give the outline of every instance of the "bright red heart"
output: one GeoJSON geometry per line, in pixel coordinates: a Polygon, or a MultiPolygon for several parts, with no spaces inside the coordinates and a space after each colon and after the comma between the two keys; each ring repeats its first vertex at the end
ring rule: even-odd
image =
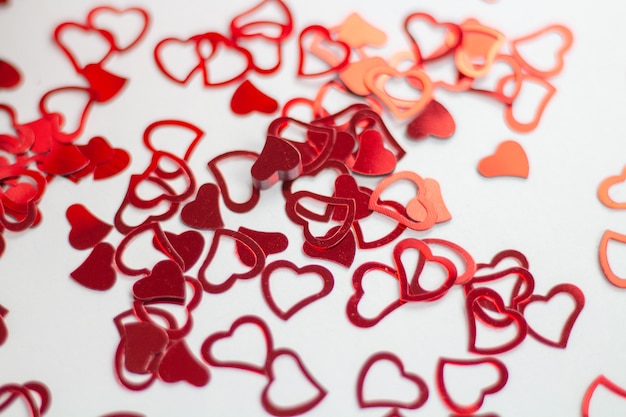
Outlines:
{"type": "Polygon", "coordinates": [[[221,160],[232,158],[244,158],[251,159],[255,161],[259,155],[253,151],[236,150],[219,155],[208,162],[208,166],[216,181],[220,191],[224,203],[228,209],[237,213],[244,213],[249,211],[256,206],[260,197],[260,190],[256,187],[252,186],[252,182],[250,182],[250,187],[251,191],[250,198],[244,202],[236,202],[230,197],[229,188],[225,177],[218,165],[221,160]]]}
{"type": "MultiPolygon", "coordinates": [[[[244,227],[240,227],[238,231],[250,237],[259,245],[266,257],[269,255],[280,253],[287,249],[288,244],[288,240],[286,236],[279,232],[266,232],[254,230],[244,227]]],[[[236,242],[236,248],[239,258],[244,265],[251,267],[254,265],[255,261],[253,253],[246,249],[245,245],[238,241],[236,242]]]]}
{"type": "Polygon", "coordinates": [[[94,169],[93,176],[93,180],[99,180],[106,179],[118,174],[122,171],[128,166],[130,162],[130,158],[129,154],[125,150],[117,148],[113,148],[113,153],[110,159],[106,162],[96,165],[94,169]]]}
{"type": "Polygon", "coordinates": [[[466,311],[469,331],[468,346],[468,351],[479,354],[486,355],[493,355],[506,352],[512,349],[521,343],[526,337],[528,328],[523,316],[518,311],[507,308],[498,293],[488,288],[476,288],[469,292],[466,299],[466,311]],[[501,345],[488,347],[476,347],[476,311],[480,309],[480,302],[488,302],[496,313],[506,316],[500,320],[490,319],[488,322],[484,317],[480,317],[481,321],[485,322],[493,327],[507,327],[512,324],[516,328],[514,336],[509,340],[501,345]]]}
{"type": "Polygon", "coordinates": [[[100,103],[105,103],[111,100],[120,92],[127,82],[127,79],[114,74],[102,68],[101,64],[89,64],[84,68],[82,73],[87,80],[94,93],[94,100],[100,103]]]}
{"type": "Polygon", "coordinates": [[[587,389],[584,395],[582,403],[582,417],[590,417],[589,410],[591,401],[594,394],[596,390],[599,386],[602,386],[610,391],[614,394],[626,400],[626,390],[613,382],[603,375],[599,375],[598,377],[594,379],[587,389]]]}
{"type": "Polygon", "coordinates": [[[72,204],[66,211],[66,216],[71,226],[69,237],[70,244],[76,249],[80,250],[89,248],[94,246],[103,240],[113,227],[99,219],[89,212],[87,208],[80,204],[72,204]]]}
{"type": "Polygon", "coordinates": [[[422,241],[414,238],[408,238],[401,241],[394,247],[393,254],[393,258],[398,272],[398,276],[400,287],[400,299],[404,301],[433,301],[442,297],[454,284],[457,277],[457,273],[455,265],[447,258],[433,255],[428,245],[422,241]],[[445,272],[446,277],[439,287],[433,290],[427,290],[423,289],[419,282],[422,272],[426,262],[432,262],[442,267],[445,272]],[[417,266],[411,278],[408,277],[407,272],[403,264],[402,255],[406,250],[417,250],[419,255],[417,266]]]}
{"type": "Polygon", "coordinates": [[[533,303],[549,303],[554,296],[561,294],[565,294],[574,300],[574,307],[563,324],[559,339],[557,340],[551,340],[536,332],[533,328],[531,323],[529,323],[528,330],[529,335],[539,341],[550,346],[564,349],[567,345],[570,333],[577,318],[584,306],[585,302],[585,298],[583,292],[577,287],[571,284],[559,284],[554,287],[544,296],[534,294],[526,300],[519,304],[519,309],[523,316],[526,307],[533,303]]]}
{"type": "Polygon", "coordinates": [[[468,359],[464,360],[458,359],[454,359],[440,358],[437,364],[436,379],[436,385],[440,396],[447,407],[454,412],[464,415],[469,415],[479,410],[483,404],[484,400],[487,395],[495,393],[499,391],[506,385],[508,378],[508,371],[505,365],[500,361],[495,358],[475,359],[468,359]],[[498,377],[494,383],[486,387],[481,388],[479,397],[471,404],[464,405],[455,402],[446,388],[446,382],[444,376],[445,366],[460,366],[467,367],[484,365],[485,364],[492,366],[498,372],[498,377]]]}
{"type": "Polygon", "coordinates": [[[365,293],[362,285],[362,281],[364,277],[369,271],[378,270],[382,271],[391,276],[397,280],[397,271],[387,265],[376,262],[368,262],[359,266],[354,272],[352,281],[354,290],[353,294],[348,301],[346,311],[349,320],[356,326],[365,328],[374,326],[385,317],[393,311],[405,303],[405,302],[398,298],[398,300],[393,302],[387,306],[377,315],[371,318],[366,318],[359,313],[358,306],[365,293]]]}
{"type": "Polygon", "coordinates": [[[266,371],[268,378],[268,382],[263,391],[261,397],[261,404],[266,411],[274,416],[294,416],[306,413],[315,407],[323,400],[326,395],[326,391],[313,377],[304,366],[297,353],[287,349],[278,349],[271,352],[268,357],[266,371]],[[283,386],[288,386],[289,382],[284,381],[285,376],[276,375],[274,368],[274,363],[282,357],[287,357],[294,362],[298,369],[300,378],[304,378],[317,393],[312,397],[290,405],[279,404],[272,400],[271,387],[277,383],[283,386]]]}
{"type": "MultiPolygon", "coordinates": [[[[369,208],[369,202],[372,191],[363,187],[359,187],[354,177],[346,174],[342,174],[335,179],[335,190],[333,196],[343,198],[352,198],[355,202],[355,222],[367,217],[373,212],[369,208]]],[[[344,218],[346,213],[341,207],[337,207],[333,212],[333,219],[338,221],[344,218]]]]}
{"type": "Polygon", "coordinates": [[[263,320],[255,316],[243,316],[235,320],[228,331],[214,333],[203,342],[201,349],[201,354],[204,360],[211,366],[226,367],[249,371],[261,374],[265,374],[266,370],[268,357],[273,350],[273,345],[272,336],[269,328],[263,320]],[[238,360],[220,360],[215,357],[212,350],[215,344],[226,339],[232,338],[240,326],[253,325],[261,332],[265,342],[264,350],[265,352],[265,357],[262,364],[251,363],[238,360]]]}
{"type": "MultiPolygon", "coordinates": [[[[360,408],[377,407],[395,407],[407,409],[416,409],[421,407],[427,400],[429,395],[428,388],[424,380],[419,376],[415,374],[406,372],[402,361],[394,354],[387,352],[378,352],[370,357],[363,365],[359,374],[357,382],[357,397],[360,408]],[[390,362],[397,368],[400,378],[407,381],[415,386],[417,390],[417,397],[406,402],[395,399],[367,399],[364,391],[364,387],[366,379],[372,367],[377,363],[382,361],[386,361],[390,362]]],[[[395,381],[385,381],[389,384],[398,384],[399,380],[395,381]]]]}
{"type": "Polygon", "coordinates": [[[269,307],[277,316],[283,320],[287,320],[296,313],[303,308],[317,300],[324,297],[330,293],[334,285],[334,281],[332,273],[327,269],[319,265],[307,265],[300,268],[288,260],[280,260],[268,264],[263,271],[261,278],[261,286],[264,297],[269,307]],[[274,272],[280,269],[288,269],[294,272],[298,275],[310,274],[314,274],[322,278],[323,286],[321,290],[300,300],[285,310],[281,309],[276,303],[272,294],[270,283],[271,277],[274,272]]]}
{"type": "Polygon", "coordinates": [[[303,29],[299,37],[299,59],[297,75],[303,77],[312,77],[325,75],[342,69],[348,65],[351,51],[349,45],[344,42],[333,40],[327,28],[317,25],[313,25],[303,29]],[[309,72],[305,70],[307,58],[308,54],[313,54],[328,65],[325,69],[315,72],[309,72]],[[310,47],[305,46],[305,40],[312,36],[312,41],[310,47]],[[338,54],[333,50],[337,50],[338,54]]]}
{"type": "Polygon", "coordinates": [[[278,104],[276,100],[270,97],[261,91],[249,80],[245,80],[235,91],[230,101],[231,110],[236,114],[241,115],[245,115],[255,111],[262,113],[269,114],[276,112],[278,108],[278,104]]]}
{"type": "Polygon", "coordinates": [[[6,61],[0,59],[0,88],[13,88],[19,84],[21,80],[21,76],[18,70],[10,63],[6,61]]]}
{"type": "Polygon", "coordinates": [[[110,33],[113,40],[113,45],[116,51],[123,52],[135,46],[142,38],[145,34],[147,30],[149,22],[149,14],[144,10],[137,7],[133,7],[120,10],[107,6],[100,6],[92,9],[88,14],[86,19],[89,26],[100,30],[104,30],[110,33]],[[124,18],[131,18],[134,14],[138,19],[139,25],[133,28],[124,25],[124,18]],[[120,39],[122,35],[128,35],[124,42],[120,39]],[[108,15],[108,20],[103,20],[103,15],[105,19],[108,15]]]}
{"type": "Polygon", "coordinates": [[[135,322],[123,324],[124,356],[124,365],[129,372],[141,374],[146,374],[155,371],[159,359],[165,351],[169,341],[167,334],[164,330],[148,322],[135,322]]]}
{"type": "Polygon", "coordinates": [[[208,183],[203,185],[199,188],[195,199],[184,206],[181,212],[181,219],[183,223],[191,227],[202,230],[211,230],[223,227],[224,225],[219,209],[219,189],[216,184],[208,183]]]}
{"type": "Polygon", "coordinates": [[[171,300],[181,302],[185,299],[185,280],[182,269],[176,262],[169,260],[164,260],[157,263],[150,274],[136,282],[133,286],[133,294],[136,299],[144,301],[162,301],[171,300]]]}
{"type": "Polygon", "coordinates": [[[199,387],[204,386],[209,382],[210,376],[209,370],[192,355],[184,340],[180,340],[169,346],[159,365],[158,374],[161,379],[166,382],[173,383],[181,381],[185,381],[192,385],[199,387]]]}
{"type": "Polygon", "coordinates": [[[393,153],[385,148],[383,142],[381,134],[377,130],[367,129],[358,137],[359,143],[358,151],[353,163],[349,164],[349,168],[356,173],[375,176],[388,174],[394,171],[397,161],[393,153]]]}
{"type": "Polygon", "coordinates": [[[99,291],[109,290],[115,284],[116,278],[116,272],[113,266],[113,261],[115,252],[115,248],[111,244],[102,242],[96,245],[90,254],[86,259],[78,268],[71,272],[70,276],[80,284],[88,288],[99,291]]]}
{"type": "Polygon", "coordinates": [[[64,144],[53,141],[51,144],[51,149],[49,153],[38,156],[40,170],[48,174],[62,176],[71,174],[79,171],[89,165],[89,160],[82,154],[77,146],[72,144],[64,144]]]}
{"type": "Polygon", "coordinates": [[[292,180],[298,177],[302,172],[302,162],[300,153],[295,147],[287,141],[278,137],[269,135],[266,139],[263,149],[251,169],[251,173],[254,186],[259,189],[266,189],[270,187],[280,180],[292,180]]]}
{"type": "Polygon", "coordinates": [[[433,99],[427,105],[422,112],[407,125],[406,132],[408,137],[414,139],[423,139],[430,135],[439,138],[449,138],[455,133],[456,127],[454,119],[445,107],[433,99]]]}

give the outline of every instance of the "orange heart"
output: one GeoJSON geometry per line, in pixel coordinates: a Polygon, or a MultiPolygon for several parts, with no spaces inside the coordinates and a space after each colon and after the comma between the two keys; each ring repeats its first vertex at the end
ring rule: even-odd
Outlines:
{"type": "Polygon", "coordinates": [[[460,25],[462,33],[461,42],[455,53],[455,62],[460,72],[465,75],[472,78],[478,78],[487,74],[505,39],[503,34],[492,28],[485,26],[473,19],[468,19],[460,25]]]}
{"type": "MultiPolygon", "coordinates": [[[[552,97],[556,92],[555,87],[545,80],[541,78],[526,74],[522,74],[521,85],[517,97],[522,94],[525,85],[529,83],[533,83],[537,84],[544,89],[544,95],[538,103],[532,120],[525,122],[519,121],[514,114],[514,101],[505,106],[504,116],[506,124],[514,131],[522,133],[527,133],[535,129],[538,125],[545,109],[552,97]]],[[[504,92],[504,86],[511,80],[515,78],[515,75],[509,75],[502,78],[498,84],[496,90],[500,92],[504,92]]]]}
{"type": "Polygon", "coordinates": [[[370,94],[370,90],[365,83],[365,76],[372,68],[380,66],[386,66],[387,64],[383,58],[379,57],[370,57],[351,63],[345,68],[339,72],[339,78],[352,93],[362,96],[366,96],[370,94]]]}
{"type": "Polygon", "coordinates": [[[612,199],[609,194],[609,190],[612,186],[622,182],[626,181],[626,165],[619,175],[610,176],[603,180],[600,184],[597,191],[598,197],[603,204],[608,207],[614,209],[626,209],[626,202],[617,202],[612,199]]]}
{"type": "MultiPolygon", "coordinates": [[[[436,215],[436,223],[441,223],[451,220],[451,215],[446,206],[441,193],[440,185],[435,179],[429,178],[424,178],[425,192],[425,198],[430,204],[436,215]]],[[[407,205],[406,212],[408,217],[416,221],[422,221],[429,215],[424,205],[420,204],[413,204],[413,201],[407,205]]]]}
{"type": "Polygon", "coordinates": [[[399,71],[389,66],[377,66],[368,71],[365,77],[365,83],[369,90],[385,104],[398,119],[408,118],[416,115],[421,112],[432,99],[433,91],[433,86],[431,80],[425,72],[417,69],[413,69],[406,71],[399,71]],[[394,78],[405,77],[415,89],[422,91],[419,98],[411,101],[391,96],[386,90],[385,86],[389,79],[394,78]],[[380,85],[382,77],[384,84],[380,85]],[[420,85],[420,88],[415,87],[420,85]]]}
{"type": "Polygon", "coordinates": [[[601,267],[606,278],[614,285],[620,288],[626,288],[626,278],[619,277],[613,271],[608,260],[607,248],[610,240],[623,243],[626,243],[626,235],[621,234],[611,230],[606,230],[601,239],[599,247],[599,259],[601,267]]]}
{"type": "Polygon", "coordinates": [[[400,171],[386,177],[379,183],[370,196],[369,209],[389,217],[395,220],[400,224],[415,230],[421,231],[429,229],[437,222],[437,213],[432,204],[428,199],[426,195],[427,186],[424,179],[414,172],[410,171],[400,171]],[[385,190],[394,183],[403,180],[408,180],[417,186],[417,195],[407,203],[406,214],[402,213],[387,205],[380,203],[380,197],[385,190]],[[420,210],[417,206],[421,206],[426,214],[419,220],[412,218],[409,214],[409,207],[414,214],[420,210]]]}
{"type": "Polygon", "coordinates": [[[337,29],[336,33],[337,39],[344,42],[352,47],[357,49],[365,46],[376,47],[381,47],[386,43],[387,37],[385,33],[364,20],[357,13],[351,13],[337,29]]]}
{"type": "Polygon", "coordinates": [[[527,178],[529,173],[529,164],[526,153],[519,143],[510,140],[500,143],[493,154],[482,159],[478,165],[478,170],[480,174],[486,177],[509,176],[527,178]]]}
{"type": "Polygon", "coordinates": [[[546,27],[532,34],[514,40],[510,43],[512,55],[516,58],[522,67],[529,73],[538,77],[551,77],[557,75],[562,69],[564,65],[564,55],[570,48],[573,42],[573,36],[571,31],[566,26],[555,24],[546,27]],[[518,49],[518,46],[527,43],[540,41],[545,36],[547,36],[553,32],[561,36],[563,42],[555,52],[555,62],[553,67],[548,69],[543,70],[536,67],[523,58],[518,49]]]}

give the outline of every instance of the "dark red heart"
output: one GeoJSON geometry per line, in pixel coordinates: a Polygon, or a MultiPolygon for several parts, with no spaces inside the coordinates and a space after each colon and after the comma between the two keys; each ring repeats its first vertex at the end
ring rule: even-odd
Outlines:
{"type": "Polygon", "coordinates": [[[261,91],[253,84],[249,80],[245,80],[235,91],[230,102],[231,110],[236,114],[241,115],[245,115],[255,111],[262,113],[271,114],[275,112],[278,108],[278,104],[276,100],[270,97],[261,91]]]}
{"type": "Polygon", "coordinates": [[[445,107],[433,99],[429,103],[420,114],[411,121],[407,126],[406,132],[408,137],[414,139],[423,139],[430,135],[439,138],[449,138],[455,133],[456,127],[454,119],[445,107]]]}
{"type": "Polygon", "coordinates": [[[349,168],[356,173],[375,176],[388,174],[394,171],[397,160],[393,153],[384,147],[382,136],[377,130],[369,129],[359,135],[359,146],[357,154],[353,162],[348,164],[349,168]]]}
{"type": "Polygon", "coordinates": [[[185,381],[195,386],[200,387],[205,385],[209,382],[210,374],[208,369],[192,355],[183,339],[174,343],[168,348],[159,365],[158,372],[160,378],[166,382],[173,383],[181,381],[185,381]]]}
{"type": "Polygon", "coordinates": [[[0,346],[2,346],[6,341],[8,337],[8,329],[4,320],[9,311],[1,305],[0,306],[0,346]]]}
{"type": "Polygon", "coordinates": [[[133,286],[133,294],[136,299],[144,301],[162,301],[166,300],[183,301],[185,297],[185,280],[182,269],[176,262],[169,260],[164,260],[157,263],[150,274],[136,282],[133,286]]]}
{"type": "Polygon", "coordinates": [[[190,202],[184,206],[181,212],[181,220],[187,225],[196,229],[207,230],[217,229],[223,227],[224,225],[219,208],[219,189],[216,184],[208,183],[202,185],[198,190],[195,200],[190,202]]]}
{"type": "Polygon", "coordinates": [[[97,244],[84,262],[69,275],[80,284],[93,290],[102,291],[110,289],[115,283],[116,279],[116,273],[113,267],[113,261],[115,252],[115,248],[107,242],[102,242],[97,244]]]}
{"type": "Polygon", "coordinates": [[[71,226],[69,237],[70,244],[76,249],[82,250],[92,247],[102,241],[111,230],[113,226],[106,223],[96,217],[87,209],[82,204],[72,204],[66,211],[66,216],[71,226]]]}
{"type": "Polygon", "coordinates": [[[169,339],[166,332],[162,329],[148,322],[136,322],[123,325],[124,353],[124,365],[129,372],[144,374],[155,371],[155,366],[168,345],[169,339]]]}
{"type": "Polygon", "coordinates": [[[0,88],[13,88],[19,84],[21,80],[21,76],[19,72],[13,65],[6,61],[0,59],[0,88]]]}
{"type": "MultiPolygon", "coordinates": [[[[279,232],[266,232],[249,229],[250,228],[240,227],[238,231],[250,237],[259,245],[266,257],[271,254],[275,254],[285,251],[288,245],[288,240],[286,236],[279,232]]],[[[236,245],[237,254],[242,263],[247,266],[252,267],[255,262],[254,255],[251,251],[247,250],[244,244],[237,240],[236,245]]]]}
{"type": "MultiPolygon", "coordinates": [[[[179,234],[172,233],[166,231],[164,234],[171,245],[183,261],[183,265],[179,265],[185,272],[195,265],[201,254],[204,247],[204,238],[202,234],[196,231],[190,230],[179,234]]],[[[167,251],[161,247],[159,239],[155,236],[153,239],[153,246],[167,255],[167,251]]]]}
{"type": "MultiPolygon", "coordinates": [[[[328,260],[337,263],[346,267],[350,267],[354,260],[356,253],[356,243],[354,235],[349,231],[342,240],[336,245],[330,248],[322,249],[317,248],[306,241],[302,244],[303,252],[309,257],[328,260]]],[[[333,235],[340,226],[336,226],[328,231],[327,236],[333,235]]]]}
{"type": "Polygon", "coordinates": [[[251,169],[251,173],[254,186],[259,189],[267,189],[280,180],[292,180],[296,178],[301,174],[303,169],[301,156],[295,146],[285,140],[278,137],[269,135],[266,139],[263,149],[251,169]]]}

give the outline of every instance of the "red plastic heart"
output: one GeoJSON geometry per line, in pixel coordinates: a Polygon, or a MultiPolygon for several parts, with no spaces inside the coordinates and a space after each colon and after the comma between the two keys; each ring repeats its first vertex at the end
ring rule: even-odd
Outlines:
{"type": "Polygon", "coordinates": [[[111,230],[113,226],[106,223],[96,217],[91,213],[82,204],[72,204],[66,211],[66,216],[71,226],[69,237],[70,244],[76,249],[86,249],[94,246],[98,243],[102,241],[111,230]]]}
{"type": "Polygon", "coordinates": [[[116,280],[116,272],[113,266],[113,262],[115,253],[115,249],[110,243],[101,242],[96,244],[90,254],[80,266],[70,273],[71,277],[80,284],[90,289],[98,291],[104,291],[112,288],[116,280]]]}

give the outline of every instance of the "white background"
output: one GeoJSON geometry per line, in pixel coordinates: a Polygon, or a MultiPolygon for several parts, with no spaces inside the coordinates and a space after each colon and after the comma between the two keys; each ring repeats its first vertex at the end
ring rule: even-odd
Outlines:
{"type": "MultiPolygon", "coordinates": [[[[400,26],[407,13],[425,11],[444,21],[459,22],[471,16],[502,31],[511,40],[555,22],[571,27],[575,40],[562,73],[552,81],[558,90],[536,131],[522,136],[507,129],[500,104],[469,93],[435,93],[456,119],[457,133],[448,141],[429,139],[415,144],[404,136],[403,124],[386,119],[408,154],[398,166],[438,180],[453,220],[426,233],[405,235],[447,238],[462,245],[481,263],[503,249],[514,248],[526,254],[536,281],[536,292],[542,294],[558,283],[571,282],[583,289],[587,303],[573,329],[567,350],[550,348],[530,338],[509,353],[497,356],[509,367],[509,381],[502,391],[488,398],[481,412],[492,411],[507,417],[579,415],[584,390],[600,373],[626,387],[624,319],[626,294],[606,282],[597,262],[597,246],[604,230],[626,231],[626,213],[606,209],[596,198],[596,187],[603,178],[618,173],[626,162],[624,115],[626,95],[626,56],[621,45],[626,36],[623,8],[608,0],[589,2],[506,0],[490,3],[479,0],[408,1],[289,1],[297,31],[310,24],[337,25],[353,10],[390,36],[385,53],[407,48],[400,26]],[[526,149],[530,162],[529,180],[510,178],[483,179],[476,171],[477,162],[505,139],[517,139],[526,149]]],[[[87,255],[68,246],[67,206],[80,201],[97,216],[111,222],[131,173],[142,172],[150,156],[141,143],[142,132],[149,123],[164,118],[179,118],[199,125],[207,135],[190,160],[199,183],[212,180],[204,164],[224,150],[245,149],[260,151],[270,115],[236,116],[227,107],[235,86],[205,89],[196,81],[184,87],[173,84],[158,72],[151,55],[157,42],[168,36],[186,37],[212,30],[225,33],[231,18],[255,2],[194,2],[136,1],[148,10],[153,21],[144,40],[128,53],[112,60],[106,68],[131,79],[122,94],[109,104],[94,106],[80,144],[97,134],[132,152],[132,166],[115,179],[97,182],[87,179],[77,185],[59,178],[49,186],[41,203],[44,219],[39,228],[17,235],[7,233],[7,248],[0,262],[0,303],[8,308],[9,340],[0,350],[0,383],[42,380],[52,391],[51,416],[96,416],[117,410],[133,410],[149,416],[264,415],[259,400],[264,378],[235,370],[211,368],[212,381],[204,388],[158,382],[145,392],[135,393],[122,388],[115,380],[112,368],[114,351],[119,339],[111,318],[130,307],[131,280],[120,276],[115,288],[103,294],[84,289],[68,277],[87,255]]],[[[360,367],[371,354],[385,349],[401,357],[407,370],[423,376],[430,389],[430,399],[421,410],[402,412],[406,415],[448,415],[437,395],[433,378],[438,357],[469,358],[462,290],[454,287],[445,298],[431,304],[400,308],[372,329],[354,328],[345,317],[345,304],[351,293],[351,273],[358,264],[374,259],[391,264],[388,248],[358,254],[351,271],[324,262],[335,274],[334,292],[284,322],[275,317],[262,300],[258,279],[237,283],[229,292],[216,296],[206,295],[195,316],[196,326],[187,340],[194,353],[208,334],[227,329],[238,316],[253,313],[264,318],[272,329],[276,347],[296,349],[313,375],[328,391],[327,397],[308,416],[350,415],[381,416],[385,409],[358,409],[354,387],[360,367]]],[[[14,105],[22,123],[36,119],[38,97],[53,87],[83,84],[51,40],[54,27],[64,21],[82,21],[97,2],[16,0],[0,9],[0,56],[23,70],[24,82],[14,91],[0,91],[0,101],[14,105]]],[[[221,210],[227,227],[234,229],[241,225],[283,231],[291,238],[287,256],[299,264],[310,262],[300,254],[301,232],[282,215],[283,200],[277,187],[265,192],[254,214],[237,215],[221,210]]],[[[321,80],[297,80],[297,42],[295,33],[285,45],[281,70],[268,78],[250,74],[255,84],[281,102],[297,95],[312,97],[321,80]]],[[[593,410],[599,415],[620,405],[601,395],[593,410]]],[[[116,243],[121,237],[114,232],[107,240],[116,243]]],[[[132,4],[114,0],[110,5],[127,6],[132,4]]]]}

